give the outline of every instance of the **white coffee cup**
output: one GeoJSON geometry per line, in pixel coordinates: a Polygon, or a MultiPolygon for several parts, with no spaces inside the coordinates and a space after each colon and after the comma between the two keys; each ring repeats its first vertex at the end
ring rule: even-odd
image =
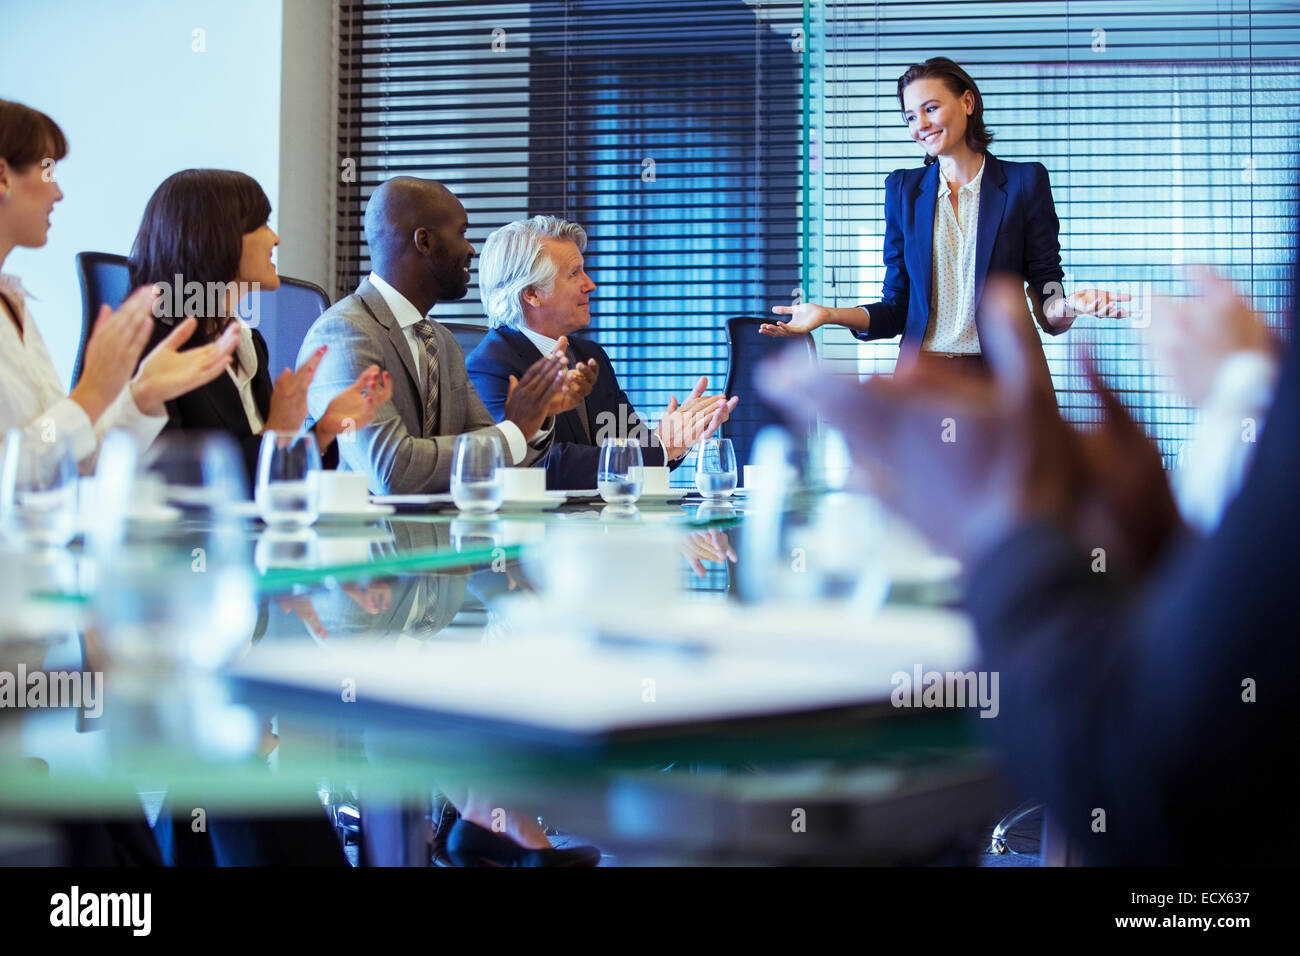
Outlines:
{"type": "Polygon", "coordinates": [[[780,489],[796,480],[797,474],[793,467],[787,466],[781,469],[775,469],[769,466],[759,465],[745,465],[743,469],[743,488],[749,491],[770,487],[780,489]]]}
{"type": "Polygon", "coordinates": [[[660,606],[682,590],[675,534],[667,528],[628,524],[578,522],[547,526],[545,538],[523,551],[524,570],[550,600],[577,613],[586,608],[629,607],[633,615],[644,612],[647,606],[660,606]]]}
{"type": "Polygon", "coordinates": [[[546,487],[545,470],[541,468],[504,468],[499,471],[501,478],[504,499],[520,501],[535,500],[545,498],[546,487]]]}
{"type": "Polygon", "coordinates": [[[368,477],[365,473],[347,471],[322,470],[311,473],[310,479],[316,483],[318,492],[318,507],[320,512],[350,512],[362,510],[369,504],[368,477]]]}
{"type": "Polygon", "coordinates": [[[671,469],[665,466],[647,466],[642,469],[642,495],[666,495],[671,492],[669,480],[670,479],[671,469]]]}

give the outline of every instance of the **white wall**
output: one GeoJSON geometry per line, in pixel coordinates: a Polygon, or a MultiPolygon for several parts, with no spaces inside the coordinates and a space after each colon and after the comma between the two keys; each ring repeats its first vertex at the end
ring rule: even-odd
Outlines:
{"type": "MultiPolygon", "coordinates": [[[[273,203],[272,227],[284,233],[280,218],[283,0],[47,0],[41,3],[6,3],[0,35],[0,96],[43,110],[59,123],[70,141],[70,154],[57,168],[65,200],[55,207],[49,243],[40,250],[14,250],[3,270],[18,275],[36,298],[31,307],[65,382],[70,377],[81,330],[81,304],[73,257],[80,250],[128,253],[148,197],[165,176],[187,167],[233,168],[248,173],[260,183],[273,203]],[[196,52],[195,30],[202,30],[205,52],[196,52]]],[[[299,139],[326,141],[325,131],[298,130],[299,139]]],[[[318,15],[328,24],[331,3],[318,3],[318,15]]],[[[328,57],[318,68],[328,77],[328,57]]]]}

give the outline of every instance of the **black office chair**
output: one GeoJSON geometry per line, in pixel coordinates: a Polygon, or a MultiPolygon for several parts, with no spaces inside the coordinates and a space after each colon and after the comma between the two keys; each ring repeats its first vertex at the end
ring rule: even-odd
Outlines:
{"type": "Polygon", "coordinates": [[[101,306],[105,304],[115,310],[130,292],[127,260],[126,256],[95,252],[81,252],[75,255],[83,302],[83,319],[81,336],[72,381],[74,387],[82,374],[86,348],[95,319],[101,306]]]}
{"type": "Polygon", "coordinates": [[[312,324],[331,304],[329,297],[322,288],[308,281],[281,276],[279,290],[259,292],[248,301],[245,317],[264,337],[268,350],[268,370],[273,381],[284,368],[296,369],[299,350],[312,324]]]}
{"type": "MultiPolygon", "coordinates": [[[[721,431],[724,436],[731,439],[739,470],[749,463],[753,442],[759,430],[770,424],[791,425],[787,418],[760,396],[754,381],[756,369],[762,361],[791,347],[805,347],[812,358],[816,359],[816,346],[810,334],[795,340],[769,337],[758,332],[760,325],[770,322],[767,318],[736,316],[728,319],[726,323],[729,355],[725,393],[728,397],[740,395],[740,401],[721,431]]],[[[807,423],[810,429],[814,423],[810,418],[807,423]]]]}
{"type": "Polygon", "coordinates": [[[461,347],[466,357],[474,350],[490,330],[484,325],[465,323],[444,322],[440,323],[451,332],[461,347]]]}

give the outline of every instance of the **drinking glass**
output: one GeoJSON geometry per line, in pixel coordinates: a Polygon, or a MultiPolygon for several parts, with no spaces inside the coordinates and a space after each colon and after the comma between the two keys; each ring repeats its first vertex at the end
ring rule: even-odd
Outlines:
{"type": "Polygon", "coordinates": [[[735,455],[731,440],[714,438],[705,441],[700,446],[696,468],[696,487],[703,498],[713,499],[726,498],[732,496],[737,484],[737,468],[735,455]]]}
{"type": "Polygon", "coordinates": [[[11,428],[6,436],[3,459],[0,469],[0,516],[6,533],[16,544],[47,548],[65,547],[76,534],[78,517],[77,494],[77,466],[70,441],[65,437],[54,433],[37,435],[25,434],[21,429],[11,428]]]}
{"type": "Polygon", "coordinates": [[[503,498],[502,481],[500,471],[504,466],[500,445],[494,434],[460,434],[454,445],[450,489],[453,500],[459,510],[471,514],[485,514],[495,512],[500,508],[503,498]]]}
{"type": "Polygon", "coordinates": [[[133,694],[148,696],[160,693],[162,676],[221,667],[249,642],[257,622],[255,578],[239,513],[232,506],[246,500],[247,488],[243,461],[232,439],[223,435],[165,435],[137,459],[135,440],[122,431],[107,435],[98,458],[87,526],[87,549],[93,564],[92,611],[96,633],[112,667],[129,676],[133,694]]]}
{"type": "Polygon", "coordinates": [[[630,505],[635,503],[641,495],[643,483],[643,468],[640,444],[634,439],[608,437],[603,440],[598,468],[597,481],[598,490],[603,500],[612,505],[630,505]]]}
{"type": "Polygon", "coordinates": [[[309,432],[290,435],[269,430],[264,433],[259,453],[256,501],[263,521],[269,526],[283,528],[306,527],[314,523],[319,516],[318,497],[319,485],[312,475],[322,468],[316,437],[309,432]]]}

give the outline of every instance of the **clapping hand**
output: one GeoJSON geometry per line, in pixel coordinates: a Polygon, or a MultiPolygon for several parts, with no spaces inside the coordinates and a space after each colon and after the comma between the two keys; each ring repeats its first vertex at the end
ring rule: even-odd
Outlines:
{"type": "Polygon", "coordinates": [[[145,357],[131,385],[136,404],[145,414],[162,415],[164,403],[212,381],[229,367],[232,355],[239,342],[239,324],[232,321],[212,343],[182,351],[181,347],[191,338],[196,328],[196,319],[187,316],[145,357]]]}
{"type": "Polygon", "coordinates": [[[353,384],[333,399],[316,425],[314,430],[322,452],[338,434],[351,434],[373,421],[376,410],[392,397],[392,377],[376,365],[370,365],[353,384]]]}
{"type": "MultiPolygon", "coordinates": [[[[567,369],[564,388],[553,396],[546,414],[556,415],[573,409],[591,393],[598,376],[598,365],[594,359],[589,359],[584,362],[578,362],[572,369],[567,369]]],[[[562,336],[558,341],[555,352],[564,358],[567,366],[567,336],[562,336]]]]}
{"type": "Polygon", "coordinates": [[[686,455],[695,444],[712,436],[719,426],[726,421],[739,402],[739,396],[728,399],[722,395],[703,395],[709,381],[706,376],[701,376],[685,403],[678,405],[676,397],[671,397],[656,429],[656,433],[669,461],[676,460],[686,455]]]}
{"type": "Polygon", "coordinates": [[[308,388],[329,346],[321,346],[295,372],[286,368],[274,382],[270,411],[265,423],[265,430],[275,430],[278,434],[295,435],[300,431],[307,415],[307,404],[308,388]]]}
{"type": "Polygon", "coordinates": [[[1184,300],[1157,298],[1153,304],[1148,339],[1158,366],[1169,374],[1177,391],[1196,405],[1201,406],[1208,396],[1218,370],[1228,357],[1238,352],[1253,351],[1268,354],[1273,351],[1273,340],[1264,322],[1231,282],[1207,266],[1191,269],[1189,278],[1202,290],[1199,298],[1184,300]]]}
{"type": "Polygon", "coordinates": [[[563,353],[557,350],[539,359],[530,366],[521,380],[511,374],[504,410],[504,418],[514,423],[527,440],[536,434],[550,413],[552,406],[565,400],[566,393],[570,380],[568,376],[567,359],[563,353]]]}

